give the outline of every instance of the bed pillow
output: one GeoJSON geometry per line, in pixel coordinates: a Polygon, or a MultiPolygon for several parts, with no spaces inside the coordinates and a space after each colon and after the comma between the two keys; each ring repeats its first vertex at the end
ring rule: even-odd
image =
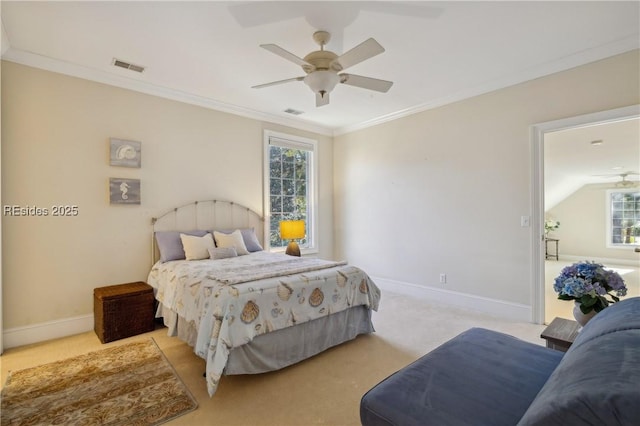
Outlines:
{"type": "Polygon", "coordinates": [[[160,256],[160,261],[165,262],[175,260],[184,260],[186,256],[183,247],[180,235],[181,233],[186,235],[203,236],[209,232],[205,230],[195,230],[193,231],[161,231],[155,232],[155,236],[160,256]]]}
{"type": "Polygon", "coordinates": [[[245,255],[249,253],[246,247],[240,230],[236,230],[229,234],[221,233],[223,232],[214,231],[214,235],[215,241],[217,247],[234,247],[238,255],[245,255]]]}
{"type": "Polygon", "coordinates": [[[215,247],[213,239],[210,233],[208,233],[201,237],[188,235],[182,233],[180,236],[182,242],[186,260],[200,260],[209,258],[209,249],[215,247]]]}
{"type": "Polygon", "coordinates": [[[209,257],[214,260],[229,258],[233,257],[237,257],[238,255],[234,247],[215,247],[213,248],[209,248],[209,257]]]}
{"type": "MultiPolygon", "coordinates": [[[[239,228],[246,248],[249,253],[253,252],[262,251],[263,249],[256,235],[254,228],[239,228]]],[[[230,234],[235,230],[224,229],[226,230],[219,230],[217,231],[226,234],[230,234]]]]}

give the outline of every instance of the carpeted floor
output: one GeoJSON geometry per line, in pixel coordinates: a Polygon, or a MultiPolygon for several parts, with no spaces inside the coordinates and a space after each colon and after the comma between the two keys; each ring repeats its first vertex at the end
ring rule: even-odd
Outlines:
{"type": "Polygon", "coordinates": [[[41,425],[45,424],[84,425],[158,425],[197,408],[196,402],[153,340],[148,338],[143,340],[113,347],[38,366],[11,372],[2,391],[0,416],[2,425],[41,425]]]}
{"type": "Polygon", "coordinates": [[[25,347],[8,349],[1,357],[2,384],[6,380],[7,370],[25,368],[150,336],[154,339],[198,402],[198,408],[167,423],[171,425],[205,426],[252,425],[304,426],[309,425],[359,425],[359,401],[363,394],[381,380],[449,339],[471,327],[483,327],[507,333],[544,346],[539,336],[544,326],[534,324],[509,322],[500,318],[439,304],[422,301],[406,296],[383,291],[379,312],[374,313],[373,319],[377,332],[371,335],[362,336],[288,368],[267,374],[223,377],[214,398],[209,398],[203,377],[204,361],[196,356],[188,346],[175,338],[166,336],[166,329],[160,328],[150,333],[102,345],[94,333],[90,332],[25,347]]]}

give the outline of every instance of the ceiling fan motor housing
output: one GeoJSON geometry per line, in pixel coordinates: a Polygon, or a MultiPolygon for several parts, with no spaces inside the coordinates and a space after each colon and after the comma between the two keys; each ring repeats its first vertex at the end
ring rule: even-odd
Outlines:
{"type": "Polygon", "coordinates": [[[324,50],[318,50],[310,53],[304,57],[304,61],[309,63],[314,67],[310,67],[304,64],[302,67],[307,74],[316,70],[328,70],[331,68],[332,62],[339,56],[333,52],[324,50]]]}

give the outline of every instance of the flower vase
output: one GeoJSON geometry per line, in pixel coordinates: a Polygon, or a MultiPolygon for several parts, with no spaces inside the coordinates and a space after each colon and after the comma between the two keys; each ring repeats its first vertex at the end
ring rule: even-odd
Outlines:
{"type": "Polygon", "coordinates": [[[585,314],[581,311],[579,302],[575,301],[573,311],[573,315],[576,321],[580,324],[581,328],[585,326],[588,321],[595,316],[597,312],[593,310],[587,314],[585,314]]]}

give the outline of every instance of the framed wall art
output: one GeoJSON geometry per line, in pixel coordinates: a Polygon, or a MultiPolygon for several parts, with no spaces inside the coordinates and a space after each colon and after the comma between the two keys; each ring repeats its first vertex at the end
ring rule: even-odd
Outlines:
{"type": "Polygon", "coordinates": [[[141,142],[136,141],[132,141],[114,138],[110,138],[110,165],[113,166],[140,168],[141,166],[141,142]]]}
{"type": "Polygon", "coordinates": [[[132,204],[137,205],[141,204],[140,179],[116,178],[110,178],[109,182],[110,204],[132,204]]]}

